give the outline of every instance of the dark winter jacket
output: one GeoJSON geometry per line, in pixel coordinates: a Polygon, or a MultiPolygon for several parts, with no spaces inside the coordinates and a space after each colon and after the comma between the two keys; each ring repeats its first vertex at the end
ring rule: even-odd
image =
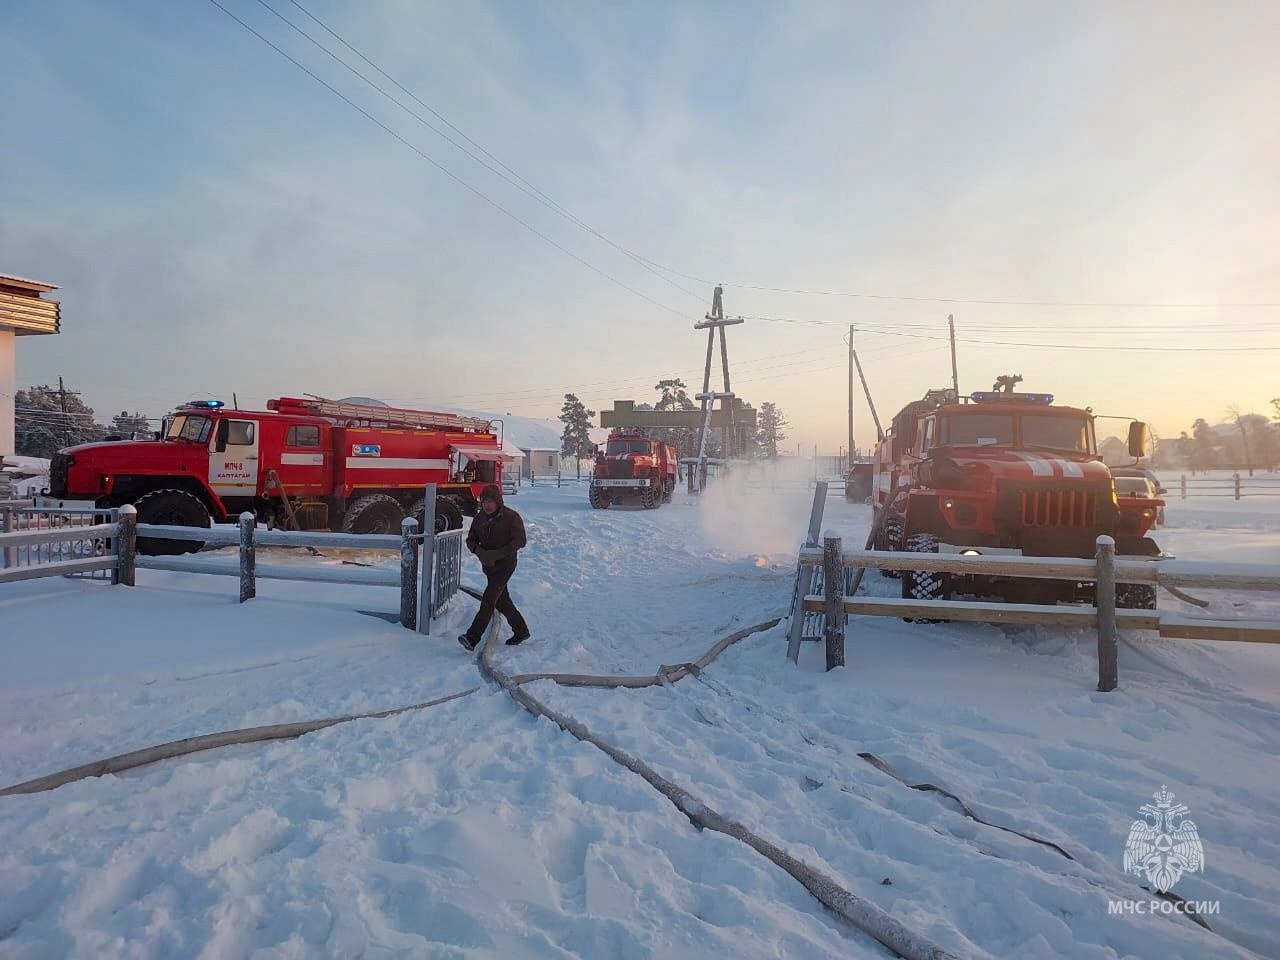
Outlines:
{"type": "Polygon", "coordinates": [[[501,564],[513,563],[519,550],[526,546],[526,534],[522,519],[518,513],[504,505],[499,494],[498,498],[499,508],[492,516],[486,515],[481,507],[472,523],[467,538],[467,548],[481,559],[482,566],[488,569],[501,564]]]}

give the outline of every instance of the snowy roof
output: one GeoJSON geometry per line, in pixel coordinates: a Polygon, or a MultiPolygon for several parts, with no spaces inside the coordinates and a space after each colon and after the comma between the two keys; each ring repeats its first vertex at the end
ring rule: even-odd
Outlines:
{"type": "Polygon", "coordinates": [[[10,275],[0,274],[0,285],[5,285],[29,288],[38,292],[46,292],[58,289],[56,285],[48,284],[43,282],[21,277],[10,275]]]}

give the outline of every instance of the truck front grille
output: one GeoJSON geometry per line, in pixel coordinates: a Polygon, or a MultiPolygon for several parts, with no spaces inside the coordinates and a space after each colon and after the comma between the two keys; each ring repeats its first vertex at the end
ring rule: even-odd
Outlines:
{"type": "Polygon", "coordinates": [[[630,460],[615,460],[608,462],[608,477],[612,479],[631,479],[634,475],[634,463],[630,460]]]}
{"type": "Polygon", "coordinates": [[[1074,527],[1093,528],[1099,526],[1099,493],[1088,490],[1022,489],[1019,493],[1019,520],[1023,527],[1074,527]]]}

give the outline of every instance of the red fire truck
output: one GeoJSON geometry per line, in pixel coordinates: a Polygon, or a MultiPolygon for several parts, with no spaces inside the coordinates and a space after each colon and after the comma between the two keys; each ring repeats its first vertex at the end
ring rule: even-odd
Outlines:
{"type": "Polygon", "coordinates": [[[631,500],[637,501],[648,510],[670,501],[679,478],[679,464],[677,451],[673,445],[648,437],[640,430],[611,432],[603,450],[598,451],[589,489],[589,502],[594,509],[607,509],[611,504],[631,500]]]}
{"type": "MultiPolygon", "coordinates": [[[[501,483],[502,466],[513,458],[502,452],[501,438],[489,420],[383,406],[372,402],[331,401],[320,398],[281,398],[268,401],[268,411],[228,410],[221,401],[195,401],[169,414],[157,440],[84,444],[60,451],[51,461],[50,494],[59,499],[91,499],[100,507],[134,504],[141,523],[208,527],[211,522],[232,522],[245,510],[272,526],[311,530],[336,529],[353,533],[394,533],[405,516],[424,517],[423,487],[428,483],[437,483],[436,530],[461,527],[463,515],[475,515],[479,492],[486,483],[501,483]]],[[[151,553],[178,553],[199,548],[199,543],[141,538],[139,549],[151,553]]]]}
{"type": "MultiPolygon", "coordinates": [[[[1092,410],[1055,405],[1051,394],[1012,393],[1013,378],[1001,378],[1000,389],[959,398],[954,390],[933,390],[899,411],[877,449],[873,496],[878,509],[873,548],[893,551],[1076,557],[1094,557],[1099,534],[1114,536],[1118,555],[1159,556],[1159,548],[1148,536],[1163,501],[1117,497],[1111,473],[1098,456],[1092,410]]],[[[909,599],[947,599],[956,594],[996,595],[1015,602],[1053,603],[1062,600],[1091,600],[1093,585],[1023,578],[996,578],[902,571],[902,596],[909,599]]],[[[1117,606],[1154,609],[1156,592],[1151,585],[1117,584],[1117,606]]],[[[1129,453],[1136,459],[1145,455],[1147,427],[1135,421],[1129,429],[1129,453]]]]}

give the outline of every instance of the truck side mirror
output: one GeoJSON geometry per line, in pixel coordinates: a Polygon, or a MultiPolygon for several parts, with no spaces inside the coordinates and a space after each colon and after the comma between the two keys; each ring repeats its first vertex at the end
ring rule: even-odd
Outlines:
{"type": "Polygon", "coordinates": [[[216,434],[215,452],[221,453],[225,452],[228,441],[230,420],[223,419],[219,421],[216,434]]]}
{"type": "Polygon", "coordinates": [[[1128,454],[1136,459],[1140,459],[1146,456],[1149,443],[1149,431],[1148,426],[1145,422],[1135,421],[1130,423],[1128,438],[1128,454]]]}

